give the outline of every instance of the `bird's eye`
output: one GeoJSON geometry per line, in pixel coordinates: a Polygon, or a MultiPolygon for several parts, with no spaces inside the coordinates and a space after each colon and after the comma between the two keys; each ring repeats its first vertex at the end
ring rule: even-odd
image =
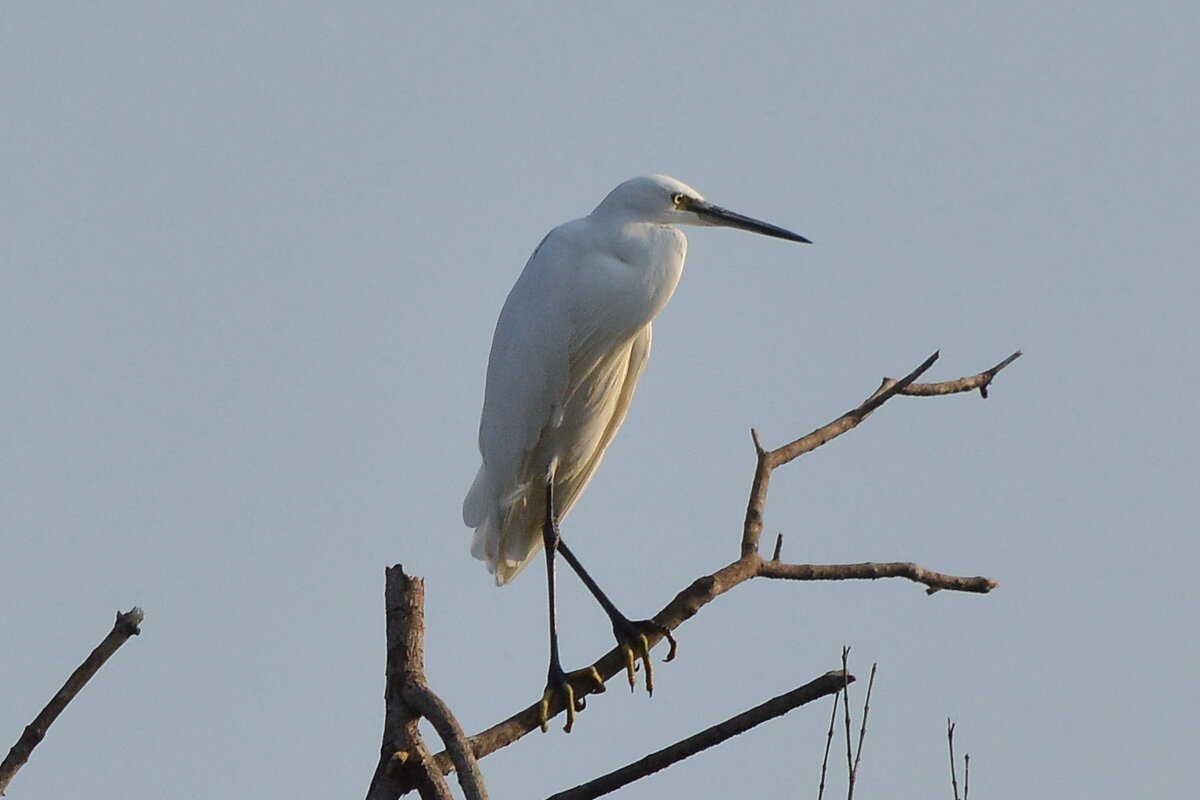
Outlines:
{"type": "Polygon", "coordinates": [[[671,200],[676,209],[686,209],[688,202],[688,198],[682,193],[678,192],[673,194],[671,200]]]}

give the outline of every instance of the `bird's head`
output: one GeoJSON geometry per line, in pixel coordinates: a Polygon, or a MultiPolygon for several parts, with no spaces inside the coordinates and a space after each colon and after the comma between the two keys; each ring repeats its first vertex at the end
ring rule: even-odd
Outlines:
{"type": "Polygon", "coordinates": [[[664,224],[732,227],[779,238],[810,244],[806,238],[782,228],[736,213],[710,203],[696,190],[676,179],[662,175],[648,175],[627,180],[613,189],[597,208],[595,212],[620,214],[642,222],[664,224]]]}

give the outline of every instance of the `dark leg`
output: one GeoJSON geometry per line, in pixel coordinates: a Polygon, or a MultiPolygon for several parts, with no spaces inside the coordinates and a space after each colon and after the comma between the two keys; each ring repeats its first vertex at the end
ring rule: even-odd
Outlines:
{"type": "Polygon", "coordinates": [[[555,556],[561,545],[553,497],[552,478],[547,480],[545,518],[543,524],[543,541],[546,559],[550,657],[547,684],[540,706],[540,724],[544,733],[547,729],[550,704],[555,695],[561,695],[567,716],[565,731],[569,733],[573,726],[575,715],[585,707],[584,696],[590,692],[603,692],[605,687],[602,678],[593,666],[567,675],[561,668],[556,623],[556,603],[555,556]],[[573,681],[581,684],[581,692],[577,698],[573,681]]]}
{"type": "Polygon", "coordinates": [[[556,619],[556,586],[555,557],[559,544],[559,533],[553,517],[551,490],[548,483],[547,492],[547,506],[545,519],[543,525],[543,540],[546,562],[550,658],[549,667],[552,678],[562,675],[559,652],[556,619]]]}
{"type": "Polygon", "coordinates": [[[668,640],[670,646],[666,661],[672,660],[676,652],[676,642],[668,628],[652,620],[631,621],[620,612],[590,575],[564,542],[559,539],[556,548],[576,573],[609,617],[618,643],[625,655],[627,676],[631,689],[635,686],[636,663],[639,659],[645,666],[646,686],[649,695],[653,692],[652,663],[649,654],[650,646],[649,635],[657,635],[668,640]]]}

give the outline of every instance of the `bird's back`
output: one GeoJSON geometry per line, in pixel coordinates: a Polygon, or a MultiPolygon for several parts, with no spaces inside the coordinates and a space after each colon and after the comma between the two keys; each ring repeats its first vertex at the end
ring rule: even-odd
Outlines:
{"type": "Polygon", "coordinates": [[[560,519],[566,514],[590,479],[623,419],[651,348],[651,321],[668,300],[681,272],[686,243],[678,229],[656,224],[613,229],[612,221],[591,216],[556,228],[539,245],[507,298],[496,327],[489,362],[479,441],[483,463],[463,504],[464,523],[475,529],[471,552],[486,563],[500,584],[512,579],[541,548],[541,527],[545,512],[545,477],[553,470],[556,508],[560,519]]]}

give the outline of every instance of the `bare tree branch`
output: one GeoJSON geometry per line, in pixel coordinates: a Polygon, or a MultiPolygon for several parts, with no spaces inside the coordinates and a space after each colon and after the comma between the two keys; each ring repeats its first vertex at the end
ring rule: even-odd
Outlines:
{"type": "Polygon", "coordinates": [[[819,783],[818,800],[822,800],[825,787],[829,755],[834,734],[836,719],[840,700],[842,695],[839,692],[834,694],[834,700],[832,707],[821,766],[819,783]]]}
{"type": "Polygon", "coordinates": [[[454,757],[460,784],[468,800],[486,800],[487,796],[479,770],[459,725],[447,707],[428,686],[424,676],[424,581],[406,575],[399,564],[385,570],[385,601],[387,621],[387,676],[385,692],[385,721],[380,760],[367,794],[367,800],[392,800],[415,787],[425,799],[452,800],[452,794],[443,776],[448,770],[441,768],[430,754],[419,731],[418,723],[423,714],[431,721],[454,757]]]}
{"type": "Polygon", "coordinates": [[[466,735],[447,705],[423,682],[414,682],[405,688],[405,698],[423,716],[431,722],[445,745],[459,777],[459,781],[468,800],[486,800],[487,794],[479,767],[466,735]]]}
{"type": "Polygon", "coordinates": [[[117,613],[113,629],[71,675],[62,687],[25,730],[0,765],[0,796],[4,793],[15,774],[28,760],[33,750],[43,739],[49,727],[100,668],[129,638],[140,633],[140,625],[144,619],[144,612],[136,606],[127,611],[117,613]]]}
{"type": "Polygon", "coordinates": [[[652,774],[748,730],[762,723],[780,716],[799,706],[842,690],[844,686],[856,679],[842,670],[835,670],[799,687],[680,741],[617,770],[568,790],[553,795],[546,800],[590,800],[612,792],[632,782],[652,774]]]}
{"type": "MultiPolygon", "coordinates": [[[[900,393],[911,396],[937,396],[970,391],[978,389],[983,399],[988,399],[988,387],[998,373],[1022,355],[1022,352],[1018,350],[991,368],[976,375],[946,382],[910,385],[900,393]]],[[[893,383],[892,379],[885,378],[880,388],[883,389],[893,383]]]]}
{"type": "Polygon", "coordinates": [[[947,575],[929,570],[910,562],[838,564],[821,565],[813,564],[788,564],[775,561],[765,561],[760,564],[757,576],[768,578],[806,581],[845,580],[873,580],[883,578],[901,577],[927,586],[927,593],[932,594],[941,589],[973,593],[987,593],[998,587],[997,581],[980,576],[970,577],[947,575]]]}
{"type": "Polygon", "coordinates": [[[772,470],[789,462],[800,456],[812,451],[854,428],[892,397],[905,391],[936,362],[940,354],[935,352],[905,377],[877,390],[857,407],[847,412],[837,419],[808,434],[765,454],[769,460],[769,466],[772,470]]]}
{"type": "MultiPolygon", "coordinates": [[[[924,384],[915,381],[934,365],[939,355],[935,353],[900,380],[885,379],[882,385],[857,407],[812,432],[771,451],[764,449],[756,431],[751,431],[757,457],[743,528],[739,558],[713,573],[694,580],[652,618],[670,632],[677,628],[710,602],[739,584],[756,577],[792,580],[871,580],[888,577],[901,577],[926,586],[929,595],[939,590],[986,593],[997,587],[996,581],[983,577],[966,577],[942,574],[909,562],[828,565],[785,564],[778,557],[781,541],[777,540],[776,552],[771,560],[764,560],[759,550],[768,485],[773,470],[853,429],[887,401],[898,395],[933,396],[978,389],[984,392],[997,373],[1021,355],[1018,351],[987,371],[948,382],[924,384]]],[[[540,703],[536,702],[467,740],[476,758],[482,758],[540,728],[540,703]]],[[[605,682],[625,669],[624,654],[615,647],[592,664],[605,682]]],[[[446,773],[455,768],[448,752],[435,755],[436,767],[446,773]]],[[[547,713],[553,717],[563,710],[561,700],[552,703],[547,713]]],[[[660,633],[647,634],[648,646],[652,647],[664,638],[660,633]]],[[[411,790],[415,784],[400,782],[400,792],[411,790]]]]}
{"type": "Polygon", "coordinates": [[[953,746],[953,739],[954,725],[949,717],[947,720],[947,732],[950,768],[954,800],[960,800],[956,772],[956,767],[953,746]]]}
{"type": "MultiPolygon", "coordinates": [[[[849,680],[842,690],[843,707],[845,712],[845,750],[847,762],[847,800],[852,800],[855,789],[865,736],[870,700],[876,672],[876,664],[873,664],[864,701],[860,729],[856,746],[851,750],[851,715],[849,709],[849,680]]],[[[848,674],[848,658],[850,647],[844,646],[842,651],[843,673],[848,674]]]]}
{"type": "MultiPolygon", "coordinates": [[[[842,689],[843,709],[844,715],[845,751],[847,771],[847,800],[852,800],[856,776],[854,764],[852,758],[851,735],[851,719],[849,691],[849,681],[846,681],[842,689]]],[[[848,675],[848,656],[850,648],[845,645],[842,650],[842,675],[848,675]]]]}
{"type": "Polygon", "coordinates": [[[1019,350],[990,369],[976,375],[940,383],[916,383],[916,379],[932,367],[940,355],[936,352],[900,380],[885,378],[880,387],[858,406],[829,423],[791,442],[769,451],[762,448],[757,431],[751,431],[758,459],[743,527],[742,554],[758,552],[768,485],[772,471],[802,455],[812,451],[856,427],[874,411],[897,394],[916,396],[937,396],[979,389],[985,398],[987,387],[999,372],[1022,354],[1019,350]]]}
{"type": "Polygon", "coordinates": [[[444,774],[435,766],[433,758],[424,741],[419,735],[411,740],[409,750],[396,752],[394,758],[402,764],[410,764],[417,775],[417,789],[422,800],[454,800],[444,774]]]}
{"type": "Polygon", "coordinates": [[[869,711],[869,706],[874,682],[877,669],[877,663],[873,663],[870,674],[863,707],[861,724],[855,752],[854,762],[850,774],[856,778],[861,759],[869,711]]]}
{"type": "Polygon", "coordinates": [[[969,788],[969,754],[964,754],[964,777],[962,794],[960,799],[956,770],[956,762],[954,750],[954,736],[955,724],[947,717],[947,734],[952,788],[954,800],[968,800],[969,788]]]}
{"type": "MultiPolygon", "coordinates": [[[[818,793],[818,800],[822,799],[824,794],[829,757],[837,719],[839,700],[844,711],[845,751],[847,767],[847,800],[852,800],[854,793],[865,737],[870,700],[873,688],[877,665],[873,663],[864,702],[861,722],[856,747],[851,747],[851,714],[849,708],[849,684],[852,680],[847,680],[839,692],[835,694],[835,700],[831,712],[821,765],[818,793]]],[[[841,655],[842,667],[838,674],[848,675],[848,656],[851,648],[843,646],[841,655]]]]}

